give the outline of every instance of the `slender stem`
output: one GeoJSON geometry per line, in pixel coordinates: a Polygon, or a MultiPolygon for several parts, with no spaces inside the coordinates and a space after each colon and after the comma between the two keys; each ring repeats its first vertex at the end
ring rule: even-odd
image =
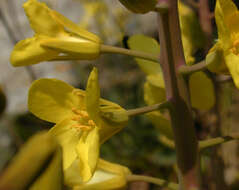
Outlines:
{"type": "MultiPolygon", "coordinates": [[[[211,177],[211,179],[209,188],[213,190],[221,190],[228,189],[227,184],[226,184],[224,175],[225,167],[224,160],[223,160],[221,152],[222,152],[222,147],[213,147],[211,151],[209,172],[211,173],[210,179],[211,177]]],[[[214,114],[216,118],[210,128],[210,134],[212,137],[216,137],[221,136],[222,122],[222,115],[221,111],[222,109],[221,104],[224,99],[222,91],[222,88],[220,84],[216,82],[215,77],[211,77],[214,83],[214,87],[215,99],[216,99],[214,109],[214,114]]],[[[230,139],[230,137],[228,137],[224,139],[230,139]]]]}
{"type": "MultiPolygon", "coordinates": [[[[203,140],[199,141],[199,150],[201,151],[207,148],[213,147],[217,145],[220,145],[224,143],[236,140],[239,140],[239,134],[232,134],[234,135],[229,135],[220,137],[212,138],[207,140],[203,140]]],[[[175,149],[175,145],[174,142],[169,139],[165,139],[163,135],[161,136],[160,137],[160,141],[168,147],[172,149],[175,149]]]]}
{"type": "Polygon", "coordinates": [[[232,82],[232,80],[233,80],[231,76],[225,75],[219,75],[215,76],[215,82],[223,83],[228,82],[232,82]]]}
{"type": "Polygon", "coordinates": [[[171,182],[169,182],[165,180],[158,178],[148,176],[138,175],[129,175],[127,176],[126,177],[126,178],[128,182],[139,181],[143,181],[151,183],[158,185],[162,187],[164,187],[168,188],[172,190],[178,190],[179,187],[178,184],[171,182]]]}
{"type": "Polygon", "coordinates": [[[183,65],[178,68],[178,72],[183,75],[188,75],[193,73],[196,72],[204,70],[206,70],[209,64],[208,64],[204,61],[202,61],[200,62],[190,66],[184,65],[183,65]]]}
{"type": "Polygon", "coordinates": [[[158,55],[150,53],[143,52],[134,50],[127,49],[113,46],[105,45],[102,44],[100,47],[101,54],[102,53],[113,53],[126,55],[135,57],[145,59],[150,61],[159,62],[159,58],[158,55]]]}
{"type": "MultiPolygon", "coordinates": [[[[199,189],[198,168],[199,163],[198,160],[198,143],[196,135],[192,113],[190,108],[187,103],[190,102],[188,98],[187,93],[185,82],[175,68],[185,65],[185,61],[184,57],[180,30],[177,0],[163,0],[169,3],[169,9],[167,13],[159,13],[158,18],[159,28],[158,26],[161,49],[160,54],[160,63],[162,67],[164,77],[166,92],[167,101],[171,101],[173,109],[170,109],[170,113],[174,135],[175,144],[177,157],[177,162],[179,174],[178,176],[179,178],[180,189],[186,190],[189,189],[199,189]]],[[[162,1],[162,0],[159,0],[159,4],[162,1]]]]}
{"type": "Polygon", "coordinates": [[[234,140],[238,140],[239,138],[239,134],[234,134],[232,135],[225,136],[221,137],[218,137],[206,140],[200,141],[199,145],[200,149],[200,150],[211,147],[218,145],[234,140]]]}
{"type": "Polygon", "coordinates": [[[170,106],[170,102],[167,101],[159,104],[158,104],[147,106],[139,108],[128,110],[127,111],[128,116],[133,116],[143,114],[157,110],[162,109],[169,108],[170,106]]]}

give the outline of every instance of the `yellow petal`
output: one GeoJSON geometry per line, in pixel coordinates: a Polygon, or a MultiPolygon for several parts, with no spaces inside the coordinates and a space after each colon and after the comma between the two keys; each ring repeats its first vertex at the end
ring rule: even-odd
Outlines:
{"type": "Polygon", "coordinates": [[[102,125],[99,132],[100,132],[100,141],[101,145],[103,143],[115,134],[121,130],[125,127],[128,121],[128,116],[126,110],[119,106],[119,105],[109,101],[102,99],[100,99],[100,113],[102,125]]]}
{"type": "Polygon", "coordinates": [[[168,119],[162,114],[158,111],[156,111],[146,114],[148,118],[152,121],[153,125],[158,129],[159,129],[160,134],[161,134],[165,136],[170,139],[173,139],[173,132],[171,127],[171,123],[169,119],[168,119]]]}
{"type": "Polygon", "coordinates": [[[145,82],[144,87],[144,98],[145,102],[149,105],[160,103],[166,100],[166,95],[165,91],[163,78],[159,75],[149,75],[147,78],[147,82],[145,82]]]}
{"type": "Polygon", "coordinates": [[[64,27],[57,23],[50,13],[51,11],[47,6],[45,3],[38,2],[37,0],[28,0],[23,6],[27,16],[30,22],[32,28],[37,34],[41,34],[49,36],[55,36],[59,33],[64,31],[64,27]]]}
{"type": "MultiPolygon", "coordinates": [[[[220,4],[221,9],[224,20],[225,26],[223,27],[228,27],[228,28],[232,34],[234,33],[238,33],[239,31],[239,25],[238,27],[239,19],[239,14],[238,10],[236,6],[233,2],[232,0],[218,0],[218,4],[220,4]]],[[[218,20],[217,20],[217,22],[223,22],[218,20]]]]}
{"type": "Polygon", "coordinates": [[[21,41],[16,44],[11,54],[10,61],[13,66],[24,66],[29,65],[36,64],[43,61],[47,61],[55,58],[58,54],[59,53],[54,50],[50,50],[52,49],[42,47],[41,44],[40,46],[41,41],[46,37],[37,35],[32,38],[29,38],[21,41]]]}
{"type": "Polygon", "coordinates": [[[73,163],[77,156],[76,149],[76,147],[78,143],[81,136],[81,134],[78,130],[73,127],[75,123],[69,119],[67,119],[57,124],[52,128],[50,129],[49,133],[57,139],[59,143],[62,147],[63,151],[63,169],[65,170],[69,167],[70,167],[72,163],[73,163]]]}
{"type": "Polygon", "coordinates": [[[202,110],[207,110],[211,109],[214,105],[215,103],[215,99],[214,88],[213,84],[211,80],[205,73],[201,72],[197,72],[190,75],[189,82],[189,88],[190,92],[191,100],[192,107],[202,110]]]}
{"type": "MultiPolygon", "coordinates": [[[[48,38],[41,42],[41,45],[46,48],[55,50],[56,51],[66,53],[73,54],[73,60],[76,55],[78,59],[87,60],[95,59],[99,56],[100,52],[100,44],[98,43],[93,42],[86,39],[77,37],[78,36],[63,35],[57,38],[48,38]]],[[[70,57],[69,55],[69,59],[71,59],[70,57]]]]}
{"type": "Polygon", "coordinates": [[[90,117],[95,123],[98,127],[101,127],[100,116],[99,104],[100,96],[100,90],[98,78],[98,70],[95,68],[94,67],[88,79],[86,91],[86,99],[85,97],[86,105],[86,109],[90,117]]]}
{"type": "Polygon", "coordinates": [[[224,51],[223,51],[221,43],[217,42],[210,50],[206,57],[206,64],[208,65],[208,69],[212,72],[224,74],[228,74],[228,69],[225,63],[224,55],[224,51]]]}
{"type": "Polygon", "coordinates": [[[123,166],[116,164],[100,159],[97,166],[97,169],[94,175],[90,181],[84,184],[79,183],[75,186],[74,190],[100,190],[98,189],[105,190],[109,190],[118,189],[126,186],[127,181],[125,176],[131,174],[130,170],[127,168],[123,166]]]}
{"type": "Polygon", "coordinates": [[[77,146],[77,153],[80,163],[80,175],[82,178],[83,182],[85,182],[89,181],[92,177],[95,171],[97,164],[99,156],[99,131],[98,127],[93,127],[95,128],[90,131],[84,131],[77,146]]]}
{"type": "Polygon", "coordinates": [[[75,186],[83,183],[82,178],[82,176],[80,174],[80,162],[78,158],[76,159],[75,159],[73,163],[72,162],[71,166],[67,168],[64,172],[64,180],[66,185],[70,187],[74,187],[75,186]]]}
{"type": "Polygon", "coordinates": [[[56,150],[51,160],[48,165],[49,166],[45,168],[44,172],[40,172],[42,173],[42,175],[38,177],[34,183],[33,183],[29,189],[30,190],[43,190],[41,189],[48,190],[59,190],[63,188],[63,181],[62,154],[60,147],[58,150],[56,150]]]}
{"type": "Polygon", "coordinates": [[[55,11],[51,11],[51,14],[54,19],[60,24],[63,26],[69,31],[77,35],[78,37],[87,39],[88,40],[96,43],[100,43],[101,41],[98,36],[94,35],[96,34],[91,33],[84,29],[80,27],[67,18],[55,11]]]}
{"type": "Polygon", "coordinates": [[[195,59],[193,56],[197,49],[203,47],[205,42],[205,38],[200,26],[199,20],[194,10],[185,4],[181,1],[178,1],[179,15],[180,24],[182,39],[183,46],[186,63],[189,65],[193,64],[195,59]]]}
{"type": "MultiPolygon", "coordinates": [[[[155,39],[139,34],[137,35],[131,36],[128,41],[128,46],[129,44],[130,49],[147,52],[150,53],[159,54],[160,52],[160,47],[158,43],[155,39]]],[[[161,68],[159,63],[154,62],[142,59],[138,59],[138,57],[136,60],[139,66],[144,73],[145,71],[145,74],[156,74],[161,73],[161,68]]]]}
{"type": "Polygon", "coordinates": [[[234,83],[237,88],[239,88],[239,56],[236,55],[232,53],[229,53],[229,54],[225,56],[225,58],[226,64],[233,79],[234,83]]]}
{"type": "Polygon", "coordinates": [[[56,123],[61,121],[72,116],[73,115],[72,108],[78,105],[78,97],[73,94],[73,92],[74,88],[66,83],[62,81],[55,79],[40,79],[33,82],[30,88],[28,98],[28,107],[30,111],[31,112],[38,117],[42,119],[47,121],[56,123]]]}
{"type": "Polygon", "coordinates": [[[215,16],[218,32],[218,37],[221,42],[224,49],[227,49],[231,47],[231,39],[230,32],[227,26],[225,19],[225,15],[223,11],[219,0],[218,2],[217,0],[215,12],[215,16]]]}
{"type": "Polygon", "coordinates": [[[97,168],[108,172],[114,173],[120,175],[127,175],[131,174],[131,171],[126,167],[118,164],[112,163],[108,161],[101,159],[100,158],[98,164],[97,168]]]}

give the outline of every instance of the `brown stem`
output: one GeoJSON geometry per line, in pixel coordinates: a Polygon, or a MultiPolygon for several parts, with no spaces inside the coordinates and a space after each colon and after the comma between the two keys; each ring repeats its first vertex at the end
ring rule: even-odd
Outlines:
{"type": "MultiPolygon", "coordinates": [[[[211,155],[210,166],[211,164],[210,170],[211,168],[211,178],[210,189],[215,190],[223,190],[227,189],[227,186],[225,182],[224,173],[224,162],[222,156],[222,147],[218,146],[212,148],[211,155]]],[[[216,115],[216,120],[213,126],[210,127],[210,133],[212,137],[222,136],[221,135],[221,130],[222,126],[221,117],[221,108],[220,104],[222,99],[221,93],[222,95],[221,89],[222,91],[220,84],[216,82],[215,83],[215,79],[214,79],[215,93],[216,99],[216,103],[214,108],[214,112],[216,115]]]]}
{"type": "MultiPolygon", "coordinates": [[[[185,65],[185,63],[182,45],[180,29],[179,24],[178,9],[177,0],[163,0],[167,2],[169,7],[168,12],[162,13],[158,13],[159,29],[159,35],[161,48],[160,57],[160,63],[162,67],[166,89],[167,100],[172,102],[172,107],[170,112],[174,134],[175,144],[177,156],[177,161],[179,172],[180,189],[199,189],[198,170],[198,141],[197,141],[194,127],[194,123],[191,111],[187,103],[189,101],[187,95],[181,92],[185,89],[184,79],[183,81],[181,77],[176,70],[182,65],[185,65]]],[[[159,0],[159,4],[162,2],[159,0]]]]}

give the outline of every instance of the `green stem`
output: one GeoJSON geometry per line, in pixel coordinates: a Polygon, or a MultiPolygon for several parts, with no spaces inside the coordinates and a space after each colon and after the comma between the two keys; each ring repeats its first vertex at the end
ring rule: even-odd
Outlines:
{"type": "Polygon", "coordinates": [[[196,72],[204,70],[206,70],[208,66],[205,61],[202,61],[200,62],[190,66],[184,65],[183,65],[178,68],[178,72],[183,75],[188,75],[193,73],[196,72]]]}
{"type": "Polygon", "coordinates": [[[235,135],[231,135],[220,137],[218,137],[206,140],[200,141],[199,145],[200,149],[200,150],[211,147],[218,145],[234,140],[238,140],[239,138],[239,134],[233,134],[235,135]]]}
{"type": "Polygon", "coordinates": [[[113,46],[105,45],[102,44],[100,47],[100,48],[101,53],[110,53],[121,54],[131,56],[133,57],[145,59],[150,61],[159,62],[159,58],[158,55],[150,53],[148,53],[140,51],[132,50],[124,48],[117,47],[113,46]]]}
{"type": "Polygon", "coordinates": [[[139,108],[128,110],[127,111],[128,116],[133,116],[143,114],[154,111],[161,109],[165,109],[170,107],[170,102],[167,101],[159,104],[158,104],[147,106],[139,108]]]}
{"type": "MultiPolygon", "coordinates": [[[[238,140],[239,138],[239,134],[232,134],[234,135],[229,135],[220,137],[212,138],[207,140],[203,140],[199,141],[199,150],[201,151],[207,148],[213,147],[217,145],[218,145],[228,142],[235,140],[238,140]]],[[[172,149],[176,148],[175,147],[175,145],[173,141],[169,139],[167,139],[165,140],[168,142],[164,143],[165,144],[167,143],[167,147],[171,148],[172,149]]],[[[161,138],[163,138],[162,136],[161,138]]],[[[164,139],[163,140],[164,142],[164,139]]]]}
{"type": "Polygon", "coordinates": [[[164,187],[168,188],[172,190],[178,190],[179,187],[178,184],[171,182],[169,182],[165,180],[158,178],[148,176],[138,175],[128,175],[126,178],[128,182],[139,181],[143,181],[151,183],[158,185],[162,187],[164,187]]]}

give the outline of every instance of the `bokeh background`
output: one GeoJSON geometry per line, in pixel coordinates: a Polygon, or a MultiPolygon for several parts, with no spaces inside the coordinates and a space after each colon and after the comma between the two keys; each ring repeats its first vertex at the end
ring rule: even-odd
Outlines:
{"type": "MultiPolygon", "coordinates": [[[[15,43],[20,40],[33,35],[31,28],[22,8],[23,0],[0,0],[0,85],[4,96],[0,94],[0,107],[3,106],[6,98],[6,106],[0,118],[0,171],[4,168],[26,140],[38,131],[51,128],[53,124],[40,120],[27,111],[27,93],[32,81],[39,78],[57,78],[69,83],[76,87],[84,89],[89,73],[94,65],[98,67],[100,75],[101,94],[103,98],[116,102],[126,109],[131,109],[146,105],[143,96],[143,85],[145,81],[145,76],[139,68],[133,58],[120,55],[103,55],[95,61],[46,62],[29,67],[12,67],[9,61],[9,57],[15,43]]],[[[106,0],[44,0],[48,5],[88,30],[97,34],[106,44],[127,47],[127,39],[133,34],[144,34],[157,39],[157,24],[156,15],[152,13],[138,15],[128,12],[118,1],[106,0]]],[[[104,144],[101,149],[101,156],[107,160],[128,166],[134,173],[154,176],[176,181],[175,168],[176,157],[174,151],[160,142],[160,133],[145,116],[137,116],[129,121],[127,127],[104,144]]],[[[220,94],[219,111],[212,110],[205,112],[196,112],[196,127],[199,140],[207,138],[213,130],[213,122],[219,118],[222,127],[220,131],[220,135],[227,135],[238,131],[239,113],[239,92],[230,80],[220,84],[216,93],[220,94]]],[[[221,146],[220,152],[224,169],[223,173],[228,189],[238,189],[239,175],[239,154],[237,142],[231,142],[221,146]]],[[[213,155],[213,150],[209,149],[203,152],[202,163],[202,170],[205,181],[205,189],[210,189],[207,183],[211,181],[210,163],[215,161],[209,157],[213,155]]],[[[129,189],[145,190],[150,189],[161,189],[155,186],[145,183],[135,183],[130,185],[129,189]]],[[[204,50],[200,49],[194,55],[197,61],[204,59],[205,54],[204,50]]],[[[217,38],[216,25],[212,18],[212,43],[217,38]]],[[[212,14],[215,4],[215,0],[209,0],[210,8],[212,14]]],[[[185,0],[191,7],[198,1],[185,0]]],[[[194,8],[198,17],[198,11],[194,8]]]]}

